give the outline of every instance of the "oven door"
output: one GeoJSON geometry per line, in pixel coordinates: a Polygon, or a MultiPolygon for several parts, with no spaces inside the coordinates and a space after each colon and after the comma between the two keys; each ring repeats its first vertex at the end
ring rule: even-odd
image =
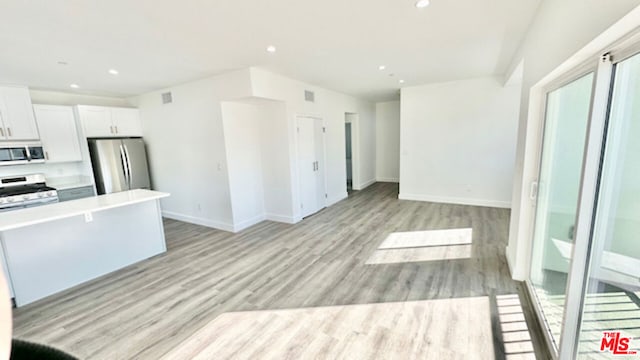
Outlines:
{"type": "Polygon", "coordinates": [[[58,197],[49,198],[37,199],[26,201],[18,203],[5,203],[0,201],[0,212],[4,212],[22,209],[40,206],[49,204],[58,203],[59,201],[58,197]]]}

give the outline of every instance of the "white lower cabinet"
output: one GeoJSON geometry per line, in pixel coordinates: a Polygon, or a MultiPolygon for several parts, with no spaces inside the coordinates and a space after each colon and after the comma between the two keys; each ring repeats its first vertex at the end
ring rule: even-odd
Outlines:
{"type": "Polygon", "coordinates": [[[67,162],[82,161],[82,157],[79,136],[74,115],[73,108],[68,106],[40,105],[34,105],[34,110],[38,127],[40,131],[40,138],[44,148],[46,161],[51,162],[67,162]]]}

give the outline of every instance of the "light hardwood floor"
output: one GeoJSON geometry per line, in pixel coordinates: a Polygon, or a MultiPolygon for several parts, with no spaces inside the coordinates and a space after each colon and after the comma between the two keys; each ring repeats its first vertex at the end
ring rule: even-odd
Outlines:
{"type": "MultiPolygon", "coordinates": [[[[343,318],[330,315],[345,308],[363,311],[386,305],[401,312],[409,311],[409,305],[422,306],[422,313],[433,314],[410,322],[412,327],[427,329],[438,323],[438,329],[490,329],[489,337],[475,337],[468,331],[446,333],[472,349],[491,349],[490,358],[531,358],[533,353],[521,344],[533,340],[534,348],[539,352],[540,344],[536,337],[527,339],[525,316],[530,320],[530,310],[524,301],[517,320],[504,321],[504,312],[518,306],[501,307],[501,302],[523,299],[522,286],[510,279],[504,255],[510,211],[500,209],[397,200],[398,184],[377,183],[362,191],[355,192],[347,199],[295,225],[265,222],[235,234],[171,220],[164,221],[169,252],[14,311],[14,336],[55,346],[86,359],[137,359],[181,358],[179,349],[193,348],[204,333],[214,333],[220,324],[238,315],[238,326],[247,323],[253,337],[261,337],[253,324],[276,310],[305,313],[317,320],[319,315],[327,329],[345,326],[343,318]],[[384,264],[365,264],[391,233],[443,229],[461,229],[472,228],[471,252],[467,258],[384,264]],[[472,298],[485,304],[477,308],[485,313],[470,318],[456,315],[475,308],[468,303],[472,298]],[[429,304],[449,304],[434,312],[423,307],[429,304]],[[518,335],[518,341],[503,340],[518,335]]],[[[331,343],[332,332],[319,330],[294,339],[284,349],[331,343]]],[[[430,337],[423,337],[424,343],[413,358],[433,358],[447,349],[430,337]]],[[[359,359],[373,353],[361,347],[341,350],[342,357],[359,359]]],[[[208,350],[225,354],[231,347],[208,350]]],[[[461,358],[484,358],[472,353],[461,358]]],[[[382,326],[382,330],[399,331],[394,327],[382,326]]],[[[374,337],[385,337],[380,332],[372,331],[374,337]]],[[[233,321],[225,325],[237,331],[233,321]]],[[[280,330],[288,334],[286,325],[281,325],[280,330]]],[[[529,329],[536,326],[529,320],[529,329]]],[[[268,325],[261,331],[270,332],[268,325]]]]}

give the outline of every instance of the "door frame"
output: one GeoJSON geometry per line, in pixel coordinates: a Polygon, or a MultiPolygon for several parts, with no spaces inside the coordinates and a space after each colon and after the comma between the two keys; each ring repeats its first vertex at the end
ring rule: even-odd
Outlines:
{"type": "Polygon", "coordinates": [[[325,120],[321,117],[316,115],[303,114],[299,113],[294,115],[295,117],[294,125],[295,159],[296,166],[297,196],[295,196],[296,202],[295,204],[296,222],[303,219],[301,208],[302,203],[301,202],[302,186],[301,179],[301,165],[299,161],[299,157],[300,153],[299,148],[299,143],[298,122],[300,118],[310,118],[316,121],[321,121],[322,128],[324,130],[321,135],[322,141],[322,151],[320,160],[324,167],[323,166],[322,174],[324,186],[323,190],[325,195],[321,197],[322,199],[320,210],[326,208],[327,204],[328,191],[327,188],[327,174],[326,137],[327,129],[325,120]]]}
{"type": "MultiPolygon", "coordinates": [[[[348,122],[351,123],[351,137],[352,159],[352,190],[362,190],[360,179],[360,159],[359,146],[360,118],[359,113],[351,112],[344,112],[344,124],[348,122]],[[353,116],[353,120],[347,121],[347,116],[353,116]]],[[[345,194],[346,192],[346,168],[345,170],[345,180],[344,178],[345,194]]],[[[346,144],[343,158],[345,158],[346,163],[346,144]]]]}
{"type": "MultiPolygon", "coordinates": [[[[555,134],[546,134],[545,129],[547,116],[549,111],[548,106],[548,95],[552,92],[581,78],[592,72],[594,73],[590,104],[590,113],[593,106],[593,102],[595,90],[597,64],[594,60],[590,59],[570,71],[540,89],[537,111],[539,115],[535,119],[535,133],[531,135],[531,139],[535,144],[536,151],[535,156],[535,178],[531,181],[529,191],[529,198],[532,202],[532,211],[529,217],[528,250],[529,255],[527,265],[525,282],[529,297],[535,313],[539,320],[546,343],[552,356],[556,359],[558,355],[554,340],[546,324],[543,310],[536,293],[535,288],[531,279],[534,251],[533,247],[535,239],[535,224],[537,220],[537,209],[540,189],[539,184],[540,179],[543,168],[542,164],[544,148],[543,147],[545,139],[550,135],[555,136],[555,134]]],[[[565,298],[568,294],[565,290],[565,298]]],[[[567,278],[567,287],[569,282],[567,278]]],[[[585,139],[585,147],[587,140],[585,139]]],[[[558,342],[558,349],[560,345],[558,342]]]]}

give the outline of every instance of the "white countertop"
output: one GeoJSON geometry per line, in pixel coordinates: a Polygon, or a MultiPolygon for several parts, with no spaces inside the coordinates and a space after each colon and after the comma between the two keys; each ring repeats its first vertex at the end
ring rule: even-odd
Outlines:
{"type": "Polygon", "coordinates": [[[4,231],[61,219],[110,209],[163,198],[170,196],[168,193],[139,189],[109,194],[75,200],[52,204],[0,213],[0,231],[4,231]]]}
{"type": "Polygon", "coordinates": [[[77,176],[55,177],[50,178],[49,176],[47,179],[46,184],[58,190],[63,190],[82,187],[89,186],[93,186],[93,183],[91,177],[78,175],[77,176]]]}

